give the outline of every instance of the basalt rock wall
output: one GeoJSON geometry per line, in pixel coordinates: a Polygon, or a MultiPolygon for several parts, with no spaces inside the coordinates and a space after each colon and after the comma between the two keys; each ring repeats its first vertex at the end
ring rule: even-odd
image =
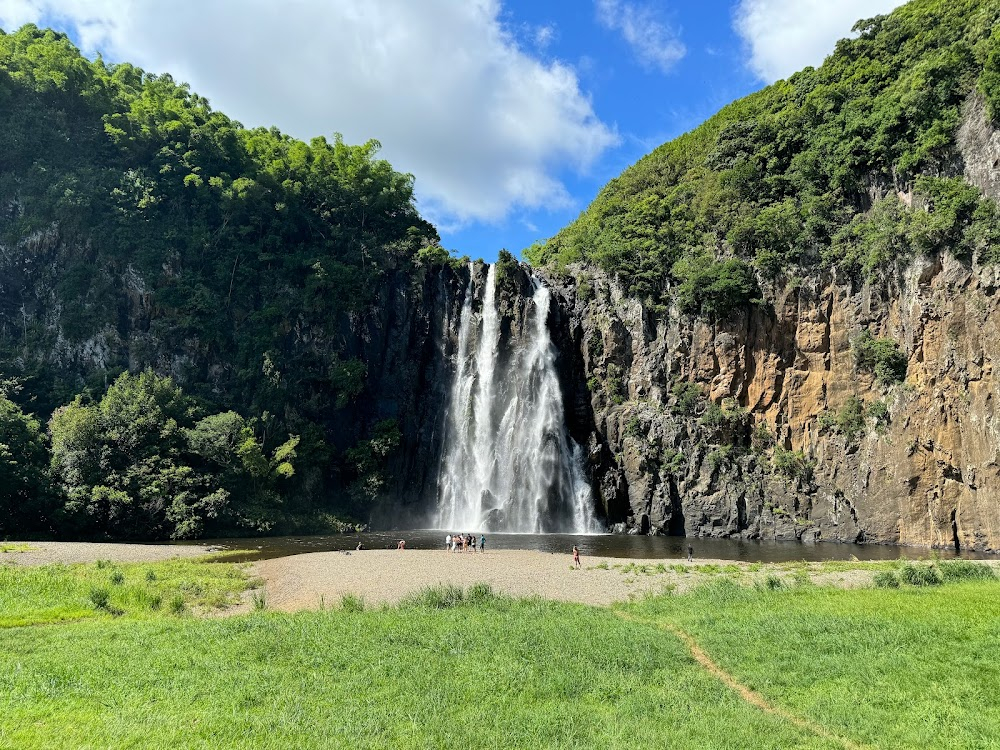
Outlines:
{"type": "MultiPolygon", "coordinates": [[[[576,416],[593,414],[593,430],[585,437],[595,490],[610,522],[629,532],[786,539],[857,541],[989,550],[1000,548],[1000,427],[994,417],[1000,389],[993,367],[1000,354],[1000,277],[995,267],[977,268],[947,255],[916,261],[895,285],[859,285],[830,273],[773,292],[773,302],[715,324],[670,312],[657,316],[624,296],[615,281],[592,269],[573,269],[575,276],[549,276],[563,306],[576,362],[567,379],[570,388],[585,375],[591,389],[573,389],[576,416]],[[863,331],[899,342],[908,361],[905,382],[885,386],[857,365],[851,342],[863,331]],[[853,395],[867,405],[877,401],[887,406],[887,423],[866,419],[861,433],[850,437],[838,431],[824,415],[836,415],[853,395]],[[729,423],[705,419],[712,403],[746,416],[729,423]],[[794,472],[776,470],[775,451],[803,464],[794,472]],[[677,385],[695,383],[695,393],[677,385]]],[[[586,417],[574,425],[586,430],[586,417]]]]}

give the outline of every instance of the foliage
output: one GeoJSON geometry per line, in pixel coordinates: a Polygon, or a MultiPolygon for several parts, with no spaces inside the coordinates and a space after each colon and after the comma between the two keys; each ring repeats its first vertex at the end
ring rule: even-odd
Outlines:
{"type": "Polygon", "coordinates": [[[806,482],[811,482],[815,468],[815,461],[808,458],[802,450],[792,451],[779,444],[775,446],[772,464],[775,473],[791,480],[806,482]]]}
{"type": "Polygon", "coordinates": [[[672,409],[675,414],[688,417],[693,416],[704,399],[704,395],[699,385],[696,383],[688,381],[683,381],[675,384],[671,389],[671,393],[675,399],[672,409]]]}
{"type": "Polygon", "coordinates": [[[683,453],[676,449],[668,447],[664,449],[661,454],[661,469],[665,474],[673,476],[678,476],[682,474],[684,470],[686,462],[683,453]]]}
{"type": "Polygon", "coordinates": [[[830,430],[836,434],[844,436],[849,444],[854,442],[865,432],[869,419],[877,431],[881,431],[889,423],[890,417],[888,407],[883,401],[879,400],[874,401],[867,405],[857,396],[849,396],[841,407],[835,411],[825,411],[819,415],[818,423],[821,429],[830,430]]]}
{"type": "Polygon", "coordinates": [[[253,424],[234,412],[210,415],[196,421],[197,407],[169,378],[161,378],[148,371],[136,376],[125,373],[114,382],[99,402],[87,405],[80,397],[55,412],[49,426],[52,443],[52,468],[66,499],[56,518],[60,530],[78,535],[120,538],[182,538],[200,535],[211,525],[226,527],[225,519],[260,530],[270,529],[280,501],[276,485],[294,474],[293,461],[298,438],[293,436],[269,455],[254,433],[253,424]]]}
{"type": "Polygon", "coordinates": [[[744,433],[750,421],[749,411],[731,399],[726,399],[721,405],[715,402],[709,402],[699,420],[701,424],[721,433],[723,437],[731,442],[734,441],[744,433]]]}
{"type": "Polygon", "coordinates": [[[986,48],[987,52],[981,75],[978,82],[979,91],[985,98],[989,115],[994,123],[1000,123],[1000,26],[996,26],[989,38],[986,48]]]}
{"type": "Polygon", "coordinates": [[[373,429],[371,438],[358,443],[348,451],[346,457],[355,477],[350,486],[351,496],[358,502],[365,503],[375,500],[380,494],[385,484],[384,468],[386,459],[398,448],[402,437],[396,420],[389,419],[378,422],[373,429]]]}
{"type": "Polygon", "coordinates": [[[619,405],[625,402],[628,396],[628,391],[624,379],[624,372],[620,365],[612,362],[607,365],[606,372],[603,385],[608,395],[608,397],[613,404],[619,405]]]}
{"type": "Polygon", "coordinates": [[[0,536],[38,532],[46,530],[55,499],[48,469],[48,448],[39,421],[24,412],[4,395],[0,395],[0,536]]]}
{"type": "Polygon", "coordinates": [[[955,156],[955,137],[964,103],[977,83],[996,118],[1000,72],[1000,0],[913,0],[887,15],[858,22],[853,37],[842,40],[820,68],[808,68],[728,106],[698,128],[656,149],[609,183],[580,217],[543,245],[524,254],[533,264],[593,263],[614,274],[634,297],[655,302],[674,298],[683,311],[721,318],[758,300],[757,279],[776,281],[831,267],[876,280],[915,255],[948,251],[994,263],[997,255],[996,205],[958,178],[947,177],[955,156]]]}
{"type": "Polygon", "coordinates": [[[866,328],[851,341],[856,366],[863,371],[873,373],[879,382],[886,385],[903,381],[906,376],[907,360],[898,343],[890,339],[874,338],[866,328]]]}
{"type": "Polygon", "coordinates": [[[756,279],[747,263],[738,259],[729,259],[719,262],[703,258],[682,258],[673,266],[672,273],[679,281],[676,291],[676,299],[682,311],[693,314],[700,313],[712,318],[723,318],[735,310],[743,308],[758,298],[760,293],[756,279]]]}

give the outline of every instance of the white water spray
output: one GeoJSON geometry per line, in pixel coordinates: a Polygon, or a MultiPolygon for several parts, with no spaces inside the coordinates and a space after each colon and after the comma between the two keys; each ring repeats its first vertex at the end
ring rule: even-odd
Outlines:
{"type": "Polygon", "coordinates": [[[500,323],[496,302],[496,267],[490,265],[480,315],[473,313],[474,286],[470,278],[461,314],[455,379],[450,394],[442,469],[439,482],[438,528],[461,530],[483,529],[528,533],[555,532],[585,533],[599,531],[593,512],[593,498],[583,470],[581,448],[571,439],[565,426],[563,401],[555,366],[555,351],[547,327],[551,292],[536,279],[525,337],[508,352],[500,352],[500,323]]]}

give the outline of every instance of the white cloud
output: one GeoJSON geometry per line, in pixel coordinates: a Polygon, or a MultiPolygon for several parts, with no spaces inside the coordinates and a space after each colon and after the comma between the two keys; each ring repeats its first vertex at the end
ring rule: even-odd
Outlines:
{"type": "Polygon", "coordinates": [[[300,139],[340,131],[351,144],[377,137],[383,145],[383,154],[398,169],[415,174],[422,213],[444,225],[500,220],[514,209],[564,205],[570,200],[558,174],[564,169],[585,170],[617,140],[617,134],[598,119],[572,68],[559,62],[544,62],[522,51],[500,21],[501,0],[239,0],[207,0],[165,3],[159,0],[0,0],[0,24],[9,29],[25,22],[55,18],[78,27],[85,51],[103,50],[105,56],[133,62],[152,72],[169,72],[212,101],[213,105],[249,126],[276,125],[300,139]]]}
{"type": "Polygon", "coordinates": [[[740,0],[736,10],[735,26],[738,33],[748,43],[750,54],[749,67],[762,81],[771,82],[784,78],[807,66],[817,66],[833,51],[837,40],[848,36],[856,20],[886,13],[903,4],[906,0],[740,0]]]}
{"type": "Polygon", "coordinates": [[[598,21],[608,29],[619,31],[644,66],[669,72],[686,53],[686,48],[680,40],[676,31],[657,18],[656,14],[650,7],[617,0],[595,0],[598,21]]]}

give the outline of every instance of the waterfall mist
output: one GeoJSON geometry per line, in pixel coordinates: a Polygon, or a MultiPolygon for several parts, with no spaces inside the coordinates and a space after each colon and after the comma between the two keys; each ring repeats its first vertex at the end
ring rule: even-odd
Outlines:
{"type": "Polygon", "coordinates": [[[601,530],[594,517],[592,492],[583,471],[582,451],[569,434],[565,424],[563,400],[555,366],[556,352],[547,327],[551,292],[535,278],[524,334],[501,351],[501,331],[496,299],[496,265],[490,265],[479,314],[474,311],[475,288],[471,274],[461,313],[455,377],[449,398],[442,466],[439,481],[437,527],[463,531],[475,529],[530,533],[553,532],[587,533],[601,530]]]}

